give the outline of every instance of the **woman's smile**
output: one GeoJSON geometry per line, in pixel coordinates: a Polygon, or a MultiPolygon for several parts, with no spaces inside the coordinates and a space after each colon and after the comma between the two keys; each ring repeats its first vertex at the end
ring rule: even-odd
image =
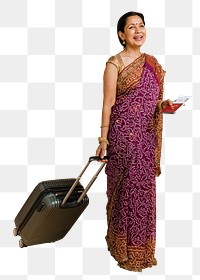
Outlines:
{"type": "Polygon", "coordinates": [[[137,35],[133,37],[134,40],[141,41],[143,38],[143,36],[141,35],[137,35]]]}

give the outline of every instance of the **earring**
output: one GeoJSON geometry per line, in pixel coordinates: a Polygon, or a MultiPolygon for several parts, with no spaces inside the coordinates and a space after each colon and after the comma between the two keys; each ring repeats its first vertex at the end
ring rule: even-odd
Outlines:
{"type": "Polygon", "coordinates": [[[124,45],[126,44],[125,40],[121,43],[124,45]]]}

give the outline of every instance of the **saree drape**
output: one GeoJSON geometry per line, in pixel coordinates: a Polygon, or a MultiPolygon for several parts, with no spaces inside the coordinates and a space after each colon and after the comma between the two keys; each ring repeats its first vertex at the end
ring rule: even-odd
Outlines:
{"type": "Polygon", "coordinates": [[[162,133],[162,114],[156,110],[157,101],[163,99],[163,84],[165,72],[154,57],[146,54],[143,54],[132,63],[123,68],[119,55],[110,58],[107,63],[113,63],[118,69],[117,92],[116,101],[111,109],[110,124],[108,134],[109,145],[107,149],[107,153],[109,160],[106,166],[105,170],[107,177],[107,216],[108,228],[106,238],[108,249],[113,257],[117,260],[119,267],[133,271],[141,271],[145,268],[158,264],[155,257],[156,233],[156,186],[155,177],[160,174],[160,160],[162,133]]]}

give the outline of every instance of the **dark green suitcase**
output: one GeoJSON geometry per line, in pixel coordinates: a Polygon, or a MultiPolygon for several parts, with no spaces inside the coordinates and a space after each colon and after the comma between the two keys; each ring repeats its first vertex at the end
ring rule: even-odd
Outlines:
{"type": "MultiPolygon", "coordinates": [[[[106,162],[103,162],[85,189],[84,188],[79,181],[85,171],[91,162],[96,160],[100,160],[100,157],[89,157],[89,161],[77,178],[62,179],[45,181],[39,183],[32,192],[15,218],[15,227],[12,233],[16,236],[18,235],[22,237],[19,241],[19,245],[21,248],[33,245],[51,242],[54,242],[63,238],[68,232],[85,209],[89,203],[89,199],[86,193],[92,185],[103,168],[106,162]]],[[[103,159],[109,159],[106,155],[103,159]]]]}

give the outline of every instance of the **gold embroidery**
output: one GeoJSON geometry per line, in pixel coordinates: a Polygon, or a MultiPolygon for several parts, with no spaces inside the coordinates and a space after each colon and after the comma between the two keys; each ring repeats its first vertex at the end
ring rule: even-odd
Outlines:
{"type": "Polygon", "coordinates": [[[112,226],[110,226],[107,236],[105,237],[110,253],[118,263],[118,266],[124,269],[137,272],[141,272],[142,270],[143,269],[157,265],[157,261],[154,256],[155,252],[155,245],[156,241],[148,239],[145,245],[137,246],[127,246],[127,238],[126,236],[117,234],[112,226]]]}
{"type": "Polygon", "coordinates": [[[127,88],[131,88],[131,90],[135,89],[139,83],[141,79],[141,76],[143,71],[143,67],[145,63],[145,54],[144,54],[136,60],[132,63],[131,63],[123,69],[122,70],[119,74],[117,82],[117,92],[116,97],[117,99],[121,97],[127,93],[124,92],[127,92],[127,88]],[[129,70],[130,68],[130,72],[129,70]]]}
{"type": "MultiPolygon", "coordinates": [[[[161,111],[155,111],[154,115],[153,122],[156,128],[156,138],[157,140],[155,152],[156,174],[157,178],[161,173],[160,162],[161,157],[162,141],[163,120],[163,115],[161,111]]],[[[163,101],[164,87],[164,79],[166,71],[162,69],[161,65],[160,65],[155,57],[148,55],[146,57],[147,62],[153,67],[159,83],[159,89],[160,87],[158,101],[163,101]]]]}

